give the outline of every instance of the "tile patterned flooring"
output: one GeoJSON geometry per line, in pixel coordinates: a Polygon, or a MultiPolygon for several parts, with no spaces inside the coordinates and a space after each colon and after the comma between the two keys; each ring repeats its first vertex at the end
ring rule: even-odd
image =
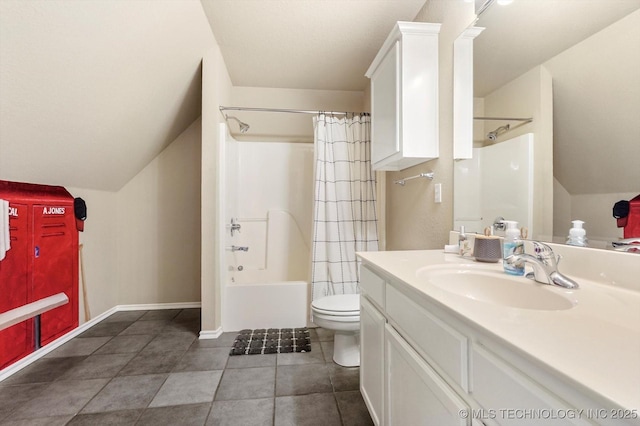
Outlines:
{"type": "Polygon", "coordinates": [[[229,425],[240,426],[263,425],[355,426],[373,424],[359,392],[359,369],[340,367],[332,362],[333,335],[325,329],[311,329],[311,353],[228,356],[236,333],[224,333],[219,339],[197,340],[197,334],[200,328],[200,309],[117,312],[32,364],[0,383],[0,425],[51,425],[229,425]]]}

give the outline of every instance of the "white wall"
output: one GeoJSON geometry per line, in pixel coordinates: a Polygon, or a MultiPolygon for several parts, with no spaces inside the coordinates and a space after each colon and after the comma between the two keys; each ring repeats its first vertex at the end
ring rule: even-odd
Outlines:
{"type": "Polygon", "coordinates": [[[223,120],[218,107],[229,103],[232,84],[219,48],[216,44],[204,54],[202,68],[202,105],[201,176],[201,248],[200,252],[201,270],[202,330],[206,332],[213,332],[221,327],[221,314],[220,310],[221,302],[220,285],[217,281],[217,273],[223,266],[223,248],[224,240],[222,231],[216,227],[218,218],[225,213],[218,210],[220,193],[218,186],[220,169],[218,165],[218,154],[219,144],[224,142],[220,140],[219,125],[223,120]]]}
{"type": "MultiPolygon", "coordinates": [[[[553,228],[555,236],[567,237],[568,233],[568,224],[570,224],[571,218],[571,196],[555,177],[554,179],[553,219],[554,223],[553,228]],[[567,232],[567,236],[563,234],[567,232]]],[[[552,241],[553,236],[549,235],[540,238],[546,241],[552,241]]]]}
{"type": "Polygon", "coordinates": [[[123,304],[181,302],[200,302],[200,155],[201,123],[199,118],[193,123],[168,147],[117,193],[117,271],[118,303],[123,304]]]}
{"type": "MultiPolygon", "coordinates": [[[[245,87],[233,87],[232,91],[231,106],[311,110],[360,112],[364,111],[364,92],[356,91],[316,90],[245,87]]],[[[237,125],[233,120],[230,124],[230,130],[236,140],[243,141],[313,142],[313,128],[312,115],[304,114],[272,113],[239,111],[227,111],[227,114],[237,117],[251,126],[250,130],[245,134],[239,134],[237,125]]]]}
{"type": "Polygon", "coordinates": [[[640,153],[640,54],[640,13],[639,9],[544,63],[554,79],[554,164],[554,175],[571,194],[597,194],[640,191],[640,168],[637,163],[640,153]]]}
{"type": "Polygon", "coordinates": [[[87,205],[87,218],[85,222],[84,231],[79,233],[79,241],[83,246],[82,267],[84,268],[85,284],[89,309],[89,318],[85,317],[82,282],[79,282],[79,305],[80,323],[84,323],[89,319],[97,316],[118,304],[117,263],[117,235],[118,230],[117,215],[117,193],[105,191],[68,187],[67,190],[75,197],[80,197],[84,199],[87,205]]]}

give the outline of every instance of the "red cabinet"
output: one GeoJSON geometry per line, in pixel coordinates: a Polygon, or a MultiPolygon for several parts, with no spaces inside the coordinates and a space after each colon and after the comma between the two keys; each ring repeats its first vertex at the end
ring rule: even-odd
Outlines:
{"type": "MultiPolygon", "coordinates": [[[[41,339],[43,346],[78,326],[78,233],[75,226],[73,197],[62,187],[49,186],[0,181],[0,198],[9,201],[10,211],[9,219],[11,248],[0,263],[0,313],[63,291],[69,297],[69,303],[41,315],[41,339]]],[[[0,331],[0,369],[31,353],[34,347],[32,319],[0,331]]]]}

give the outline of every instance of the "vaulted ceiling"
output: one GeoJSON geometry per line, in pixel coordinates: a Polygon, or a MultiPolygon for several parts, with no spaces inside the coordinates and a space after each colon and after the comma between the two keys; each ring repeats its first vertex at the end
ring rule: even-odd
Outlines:
{"type": "Polygon", "coordinates": [[[103,0],[82,1],[2,0],[0,4],[0,178],[117,191],[200,115],[200,64],[203,50],[213,43],[213,37],[199,1],[125,1],[103,0]]]}
{"type": "Polygon", "coordinates": [[[235,85],[287,88],[363,90],[366,84],[363,74],[396,20],[413,20],[425,0],[103,0],[0,0],[0,179],[44,183],[114,191],[120,189],[200,115],[201,93],[200,63],[204,52],[218,40],[235,85]]]}
{"type": "Polygon", "coordinates": [[[634,193],[640,190],[640,169],[637,165],[640,149],[640,0],[547,0],[525,1],[517,0],[507,6],[494,5],[481,16],[477,25],[487,28],[474,42],[474,89],[477,97],[482,97],[542,63],[552,75],[554,95],[554,176],[570,194],[634,193]]]}
{"type": "MultiPolygon", "coordinates": [[[[396,20],[413,20],[426,0],[113,0],[0,0],[0,178],[108,190],[119,190],[200,115],[201,86],[200,63],[204,51],[218,41],[234,86],[343,90],[363,90],[368,82],[363,75],[396,20]]],[[[511,69],[520,66],[522,73],[531,67],[521,62],[543,53],[535,64],[554,55],[533,49],[530,36],[542,30],[534,39],[551,38],[556,28],[565,28],[551,44],[557,53],[596,30],[590,29],[587,16],[591,8],[602,6],[600,29],[637,6],[640,0],[597,0],[576,8],[574,2],[564,2],[536,13],[522,11],[522,20],[498,18],[478,41],[477,51],[486,46],[489,65],[505,41],[513,42],[501,51],[511,69]],[[500,28],[510,36],[496,35],[502,41],[493,43],[488,36],[500,28]],[[565,25],[552,27],[550,21],[562,15],[565,25]],[[582,35],[574,41],[569,37],[582,31],[582,35]]],[[[608,109],[620,108],[621,113],[604,118],[610,128],[603,134],[588,130],[573,140],[572,147],[556,154],[571,161],[572,157],[590,150],[596,158],[602,158],[597,147],[610,142],[619,147],[619,134],[636,136],[638,120],[615,121],[615,117],[628,117],[630,105],[617,103],[608,109]]],[[[578,193],[599,186],[604,192],[607,179],[595,178],[596,173],[567,176],[568,167],[555,165],[565,173],[561,181],[578,193]]],[[[583,130],[590,127],[578,115],[577,103],[555,104],[557,135],[561,138],[563,123],[573,123],[583,130]]],[[[609,175],[619,175],[620,171],[639,170],[626,166],[617,167],[629,154],[609,161],[609,175]]],[[[504,64],[488,70],[476,63],[477,73],[496,77],[508,70],[504,64]]],[[[637,90],[637,78],[634,83],[614,92],[637,90]]],[[[511,77],[503,77],[503,83],[520,74],[513,71],[511,77]]],[[[533,5],[529,2],[515,2],[521,6],[533,5]]],[[[636,188],[626,178],[627,188],[636,188]]]]}

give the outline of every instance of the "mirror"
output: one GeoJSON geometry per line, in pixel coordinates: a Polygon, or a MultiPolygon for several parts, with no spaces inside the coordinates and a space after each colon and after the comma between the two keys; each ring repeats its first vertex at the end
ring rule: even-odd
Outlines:
{"type": "MultiPolygon", "coordinates": [[[[533,117],[533,122],[474,120],[474,147],[491,146],[530,132],[534,135],[533,231],[529,238],[565,243],[572,219],[584,220],[590,247],[604,247],[624,234],[612,216],[612,205],[619,200],[629,200],[640,193],[640,0],[596,0],[585,2],[558,0],[515,0],[507,5],[493,4],[482,13],[474,26],[486,28],[474,41],[474,116],[509,117],[533,117]],[[493,141],[486,134],[508,124],[509,131],[502,129],[493,141]]],[[[453,198],[463,196],[463,189],[456,178],[453,198]]],[[[484,194],[497,189],[494,182],[492,188],[482,188],[484,194]]],[[[454,223],[459,219],[454,201],[454,223]]]]}

